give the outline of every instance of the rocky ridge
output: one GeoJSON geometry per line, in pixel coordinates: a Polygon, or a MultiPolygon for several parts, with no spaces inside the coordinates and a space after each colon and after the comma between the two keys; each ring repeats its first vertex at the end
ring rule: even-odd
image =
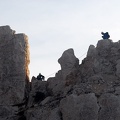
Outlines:
{"type": "MultiPolygon", "coordinates": [[[[61,70],[56,73],[55,77],[50,78],[46,81],[40,81],[33,77],[31,83],[26,81],[24,75],[28,75],[28,69],[24,71],[23,78],[21,74],[17,74],[17,78],[20,76],[20,80],[24,81],[22,86],[16,87],[14,86],[10,89],[16,89],[16,92],[14,96],[20,95],[21,96],[16,103],[10,102],[17,99],[11,98],[13,99],[4,97],[5,93],[1,98],[8,101],[6,106],[6,102],[3,102],[0,111],[0,120],[120,120],[120,61],[120,41],[114,42],[108,38],[104,40],[99,40],[96,47],[94,45],[90,45],[87,54],[86,58],[79,65],[79,59],[74,55],[74,51],[72,48],[65,51],[62,55],[58,60],[61,66],[61,70]],[[30,88],[29,86],[30,83],[30,88]]],[[[6,86],[10,85],[6,82],[11,82],[11,79],[5,79],[6,83],[5,84],[6,86]]],[[[23,61],[25,68],[28,68],[28,62],[23,61]]],[[[1,83],[0,86],[1,90],[5,92],[2,88],[3,79],[0,79],[1,83]]],[[[28,58],[26,54],[21,54],[21,58],[28,58]]],[[[10,65],[8,64],[0,69],[1,71],[4,67],[10,65]]],[[[10,32],[6,31],[7,35],[10,32]]],[[[16,80],[19,84],[19,79],[16,80]]],[[[20,71],[22,68],[20,64],[20,66],[20,71]]],[[[20,73],[19,70],[15,72],[20,73]]],[[[24,41],[26,39],[20,39],[24,41]]],[[[6,50],[4,54],[7,54],[6,50]]],[[[4,40],[8,40],[3,38],[2,38],[4,40]]],[[[9,72],[5,74],[8,75],[9,72]]],[[[5,57],[2,58],[5,59],[5,57]]]]}

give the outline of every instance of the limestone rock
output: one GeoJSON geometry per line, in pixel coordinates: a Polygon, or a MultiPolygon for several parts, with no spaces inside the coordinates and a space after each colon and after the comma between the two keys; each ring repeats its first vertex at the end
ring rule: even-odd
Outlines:
{"type": "Polygon", "coordinates": [[[99,120],[119,120],[120,118],[120,96],[116,96],[112,94],[103,94],[99,99],[99,104],[101,108],[99,112],[99,120]]]}
{"type": "Polygon", "coordinates": [[[8,26],[1,26],[0,29],[0,36],[4,36],[4,38],[6,34],[7,36],[10,35],[14,35],[15,33],[16,32],[9,27],[11,26],[6,25],[8,26]]]}
{"type": "Polygon", "coordinates": [[[1,41],[0,48],[0,89],[0,120],[17,120],[20,118],[19,113],[24,106],[28,95],[29,85],[29,72],[28,65],[30,60],[29,59],[29,50],[28,39],[26,35],[24,34],[15,34],[15,31],[13,30],[8,26],[1,26],[0,29],[0,43],[1,41]]]}
{"type": "Polygon", "coordinates": [[[117,86],[115,89],[115,95],[120,95],[120,86],[117,86]]]}
{"type": "Polygon", "coordinates": [[[63,56],[62,54],[61,58],[59,58],[58,62],[60,63],[61,67],[62,70],[71,68],[76,67],[78,66],[79,62],[79,60],[75,57],[73,49],[69,49],[65,51],[64,50],[63,56]]]}
{"type": "Polygon", "coordinates": [[[118,60],[117,60],[116,64],[117,62],[116,69],[116,74],[119,78],[120,76],[120,59],[118,60]]]}
{"type": "Polygon", "coordinates": [[[59,62],[61,66],[61,70],[58,71],[58,73],[56,73],[55,77],[51,78],[49,78],[47,82],[48,82],[48,88],[50,92],[51,90],[51,93],[55,95],[62,94],[63,94],[66,88],[64,87],[67,85],[69,85],[76,82],[75,81],[74,79],[70,80],[72,79],[68,79],[72,76],[70,75],[75,76],[77,72],[76,72],[79,66],[79,62],[78,58],[75,57],[73,49],[69,49],[67,50],[66,50],[58,60],[58,62],[59,62]]]}
{"type": "Polygon", "coordinates": [[[120,42],[112,42],[112,40],[106,39],[107,40],[102,40],[98,41],[98,43],[96,47],[92,45],[91,45],[88,50],[87,56],[82,62],[79,66],[78,62],[78,60],[74,55],[74,51],[71,49],[66,50],[58,61],[59,62],[61,66],[61,70],[60,70],[56,73],[55,77],[49,78],[46,82],[46,88],[41,85],[45,83],[38,83],[38,81],[34,80],[32,82],[32,88],[35,88],[30,91],[36,91],[41,86],[44,90],[40,89],[43,91],[49,94],[46,96],[44,100],[40,101],[40,103],[35,106],[34,106],[26,111],[26,115],[27,119],[32,120],[39,120],[37,119],[46,120],[119,120],[120,118],[119,112],[120,106],[119,100],[120,94],[120,74],[119,76],[120,70],[120,42]]]}
{"type": "Polygon", "coordinates": [[[11,30],[9,26],[2,26],[4,27],[0,27],[0,48],[0,85],[0,105],[9,105],[21,103],[25,96],[26,85],[28,81],[28,76],[29,76],[28,72],[29,56],[29,49],[27,36],[23,34],[13,34],[13,30],[11,30]]]}
{"type": "MultiPolygon", "coordinates": [[[[79,66],[78,62],[78,60],[74,55],[74,51],[71,49],[66,50],[58,61],[59,62],[61,66],[61,70],[58,71],[54,77],[48,79],[46,88],[45,88],[48,94],[49,93],[43,101],[41,101],[39,105],[35,106],[32,108],[30,108],[26,111],[27,115],[27,119],[32,120],[39,120],[37,119],[46,120],[119,120],[120,118],[120,102],[119,104],[120,98],[120,45],[120,41],[115,43],[111,40],[109,39],[105,39],[107,40],[102,40],[98,41],[98,43],[96,47],[92,45],[91,44],[88,50],[87,55],[87,56],[82,62],[79,66]]],[[[35,82],[33,81],[32,85],[35,82]]]]}
{"type": "Polygon", "coordinates": [[[55,95],[62,94],[64,89],[65,81],[63,79],[62,75],[62,71],[59,71],[56,75],[55,77],[50,78],[47,80],[48,86],[48,88],[47,86],[48,90],[51,95],[55,95]]]}
{"type": "Polygon", "coordinates": [[[29,72],[28,68],[29,60],[29,47],[28,43],[27,36],[23,34],[17,34],[8,26],[0,27],[0,63],[0,120],[62,120],[120,120],[120,58],[120,41],[116,42],[112,42],[112,40],[108,39],[103,40],[99,40],[96,47],[91,44],[88,50],[87,56],[79,66],[79,60],[75,57],[73,49],[69,49],[64,52],[58,61],[61,65],[61,69],[56,73],[55,77],[50,78],[46,81],[40,81],[33,77],[30,83],[29,80],[29,72]]]}
{"type": "Polygon", "coordinates": [[[46,87],[47,89],[47,82],[45,81],[37,80],[34,76],[31,81],[31,91],[36,92],[41,92],[45,94],[47,94],[46,87]]]}
{"type": "Polygon", "coordinates": [[[6,119],[11,120],[13,120],[17,118],[18,118],[16,114],[17,114],[18,108],[17,107],[7,106],[0,106],[0,120],[8,120],[6,119]]]}
{"type": "Polygon", "coordinates": [[[60,104],[60,108],[62,113],[63,119],[64,120],[74,120],[72,119],[77,120],[97,120],[97,118],[99,107],[97,103],[97,99],[93,93],[91,93],[89,94],[77,96],[73,94],[62,100],[60,104]]]}
{"type": "Polygon", "coordinates": [[[27,112],[27,119],[30,120],[61,120],[60,112],[59,108],[56,108],[52,109],[48,107],[44,107],[44,108],[37,107],[36,109],[29,109],[27,112]]]}
{"type": "Polygon", "coordinates": [[[49,96],[45,98],[41,103],[41,105],[43,105],[47,104],[51,101],[52,97],[49,96]]]}
{"type": "Polygon", "coordinates": [[[87,53],[87,57],[92,56],[94,57],[96,53],[96,50],[94,45],[90,45],[87,53]]]}
{"type": "Polygon", "coordinates": [[[29,94],[28,105],[26,106],[30,107],[36,104],[38,104],[43,100],[46,98],[48,93],[47,92],[47,82],[45,81],[38,80],[34,77],[32,77],[31,84],[31,90],[29,94]]]}
{"type": "Polygon", "coordinates": [[[61,117],[59,108],[56,108],[52,110],[50,115],[49,116],[47,120],[61,120],[61,117]]]}
{"type": "Polygon", "coordinates": [[[96,49],[98,50],[100,55],[102,56],[105,55],[103,56],[108,55],[106,54],[110,52],[109,51],[113,46],[114,42],[113,44],[112,40],[107,39],[105,40],[100,40],[98,41],[96,49]]]}
{"type": "Polygon", "coordinates": [[[78,58],[75,57],[73,49],[69,49],[65,51],[64,52],[61,57],[61,58],[58,59],[59,64],[60,63],[63,76],[63,79],[65,79],[68,74],[73,70],[75,69],[73,68],[77,68],[79,66],[79,62],[78,58]]]}

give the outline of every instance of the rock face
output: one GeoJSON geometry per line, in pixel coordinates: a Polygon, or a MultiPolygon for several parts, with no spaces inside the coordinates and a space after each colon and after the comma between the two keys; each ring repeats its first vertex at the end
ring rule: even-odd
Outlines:
{"type": "Polygon", "coordinates": [[[61,68],[63,79],[66,79],[66,76],[70,74],[71,70],[72,72],[74,68],[75,70],[79,65],[79,60],[75,57],[73,49],[69,49],[67,50],[62,54],[61,58],[59,58],[58,62],[60,63],[61,67],[61,68]]]}
{"type": "Polygon", "coordinates": [[[0,74],[1,72],[0,80],[0,97],[1,95],[0,104],[0,120],[120,120],[120,41],[114,42],[109,39],[103,40],[99,40],[96,47],[91,44],[88,50],[87,55],[79,66],[79,60],[75,57],[73,49],[69,49],[64,52],[58,61],[61,65],[61,69],[56,73],[55,77],[50,78],[46,81],[40,81],[33,77],[31,83],[27,82],[29,57],[28,54],[28,44],[25,35],[21,34],[16,34],[9,26],[0,27],[0,39],[1,41],[0,50],[4,52],[0,52],[0,74]],[[27,88],[30,83],[30,89],[27,88]]]}
{"type": "Polygon", "coordinates": [[[75,120],[73,119],[78,120],[96,120],[98,117],[98,113],[99,107],[97,103],[97,98],[96,98],[94,93],[90,93],[88,94],[82,94],[78,96],[79,95],[72,94],[68,96],[62,100],[61,99],[60,105],[60,109],[62,113],[63,120],[75,120]]]}
{"type": "Polygon", "coordinates": [[[29,77],[29,72],[28,68],[29,60],[29,55],[28,40],[26,35],[24,34],[15,34],[15,31],[11,30],[12,29],[8,26],[3,26],[1,27],[0,28],[0,68],[0,120],[7,119],[13,119],[10,117],[14,116],[16,110],[17,111],[18,109],[17,104],[21,104],[26,97],[27,91],[28,91],[29,77]],[[13,106],[15,107],[12,107],[13,106]]]}
{"type": "Polygon", "coordinates": [[[63,94],[67,91],[65,89],[67,88],[63,86],[66,86],[64,85],[74,82],[72,83],[76,82],[73,80],[73,82],[71,78],[69,81],[69,76],[70,78],[72,74],[75,74],[72,72],[77,70],[79,66],[79,62],[78,58],[75,57],[73,49],[69,49],[67,50],[62,54],[61,58],[59,58],[58,62],[59,62],[61,66],[61,70],[56,73],[56,77],[54,78],[49,78],[47,82],[48,83],[48,87],[49,91],[53,92],[51,93],[55,95],[56,93],[56,95],[59,94],[63,94]]]}
{"type": "MultiPolygon", "coordinates": [[[[28,120],[39,120],[37,119],[44,120],[119,120],[120,118],[120,63],[120,42],[115,42],[115,43],[108,39],[109,40],[102,40],[98,41],[98,43],[96,47],[92,45],[90,45],[90,46],[87,53],[87,57],[81,62],[83,63],[79,65],[79,60],[75,57],[73,49],[70,49],[66,50],[58,61],[59,62],[61,66],[61,70],[56,73],[56,77],[50,78],[46,81],[46,87],[44,92],[46,95],[44,99],[34,106],[26,111],[26,116],[28,120]]],[[[40,87],[42,83],[38,83],[40,87]]]]}

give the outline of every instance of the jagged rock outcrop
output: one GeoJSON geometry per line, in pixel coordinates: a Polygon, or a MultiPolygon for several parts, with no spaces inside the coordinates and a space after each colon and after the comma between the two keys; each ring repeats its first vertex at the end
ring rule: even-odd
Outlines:
{"type": "Polygon", "coordinates": [[[67,91],[65,90],[70,88],[65,87],[66,84],[69,84],[69,82],[72,82],[70,83],[75,82],[70,79],[69,81],[69,76],[74,73],[72,72],[77,70],[79,66],[79,62],[78,58],[75,57],[73,49],[69,49],[67,50],[62,54],[61,58],[59,58],[58,62],[59,62],[61,66],[61,70],[57,71],[59,72],[55,74],[57,75],[53,78],[50,78],[47,80],[49,92],[50,91],[53,93],[51,94],[57,95],[63,94],[67,91]]]}
{"type": "Polygon", "coordinates": [[[21,103],[25,102],[26,97],[28,93],[29,81],[29,72],[28,68],[29,60],[29,50],[28,39],[26,35],[24,34],[15,34],[15,31],[11,30],[12,29],[8,26],[3,26],[1,27],[0,28],[0,69],[0,120],[8,120],[6,119],[12,120],[13,118],[17,119],[15,115],[19,109],[18,107],[21,103]]]}
{"type": "Polygon", "coordinates": [[[88,50],[87,55],[79,66],[79,61],[74,54],[74,50],[70,49],[66,50],[58,60],[61,66],[61,70],[56,73],[55,77],[50,78],[46,81],[41,81],[34,77],[32,78],[31,82],[27,82],[28,78],[28,65],[29,61],[28,48],[28,42],[24,34],[15,34],[15,31],[11,30],[9,26],[0,27],[0,42],[1,40],[0,50],[4,52],[0,52],[0,93],[0,120],[120,120],[120,41],[114,43],[111,39],[99,40],[96,47],[91,44],[88,50]],[[28,87],[30,83],[30,88],[28,87]]]}
{"type": "Polygon", "coordinates": [[[72,71],[78,67],[79,66],[79,62],[78,58],[75,57],[73,49],[69,49],[65,51],[64,52],[61,57],[62,58],[59,58],[58,62],[59,62],[61,66],[61,70],[63,79],[66,79],[66,76],[70,74],[71,72],[72,71]]]}
{"type": "Polygon", "coordinates": [[[82,120],[96,120],[98,117],[98,113],[99,107],[97,103],[97,98],[96,98],[94,93],[91,93],[87,94],[82,94],[78,96],[79,95],[73,94],[72,94],[61,100],[60,105],[60,109],[62,113],[63,120],[75,120],[73,119],[77,120],[81,119],[82,120]]]}
{"type": "Polygon", "coordinates": [[[109,39],[107,40],[102,40],[98,41],[98,43],[96,47],[92,45],[91,44],[88,50],[87,55],[87,57],[81,62],[83,63],[79,65],[79,60],[74,56],[74,52],[73,49],[69,49],[64,52],[62,56],[58,61],[59,62],[61,66],[61,70],[57,73],[55,77],[51,78],[49,78],[47,82],[46,80],[47,85],[45,89],[47,93],[47,96],[41,101],[33,107],[28,109],[26,112],[27,118],[31,120],[38,120],[36,119],[45,120],[99,120],[119,120],[120,118],[120,108],[119,104],[120,94],[120,43],[119,41],[114,43],[113,41],[109,39]]]}

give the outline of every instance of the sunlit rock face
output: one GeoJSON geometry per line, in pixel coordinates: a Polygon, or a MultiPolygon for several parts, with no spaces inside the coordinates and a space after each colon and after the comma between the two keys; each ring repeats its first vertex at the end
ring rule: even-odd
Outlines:
{"type": "Polygon", "coordinates": [[[28,39],[26,35],[24,34],[15,34],[15,31],[11,30],[12,29],[8,26],[4,26],[0,27],[0,105],[12,105],[16,104],[21,103],[24,98],[25,98],[26,90],[26,86],[29,79],[28,77],[29,75],[28,65],[29,63],[29,52],[28,39]]]}

